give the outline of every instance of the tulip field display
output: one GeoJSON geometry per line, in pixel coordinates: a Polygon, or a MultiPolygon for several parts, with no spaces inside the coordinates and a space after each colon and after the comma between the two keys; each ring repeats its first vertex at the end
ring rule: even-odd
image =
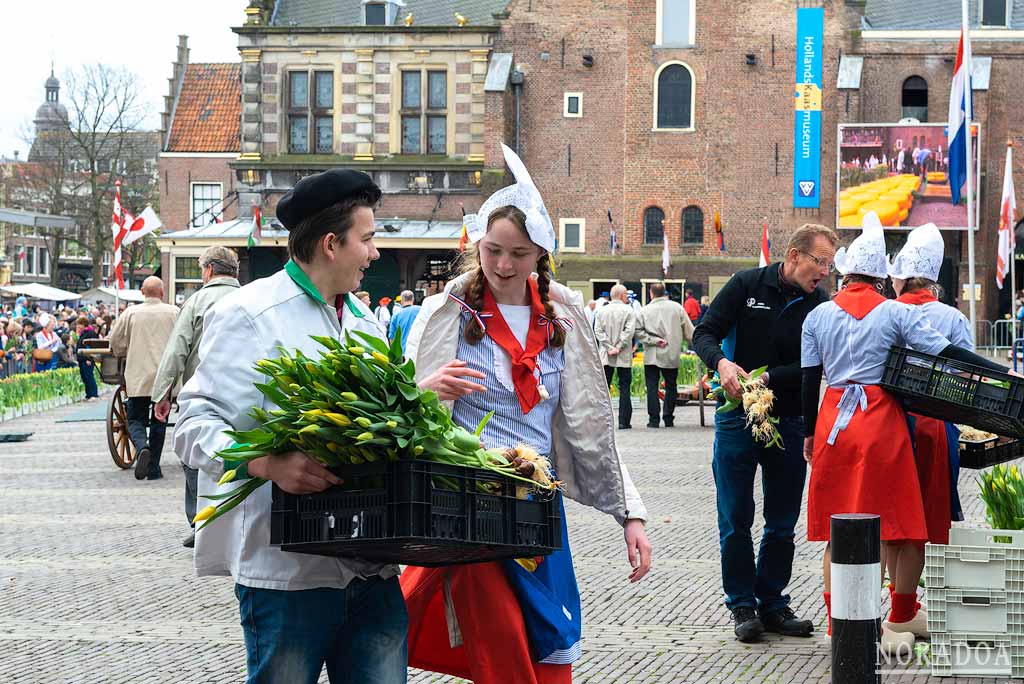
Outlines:
{"type": "Polygon", "coordinates": [[[728,395],[720,384],[720,380],[717,371],[710,379],[711,388],[708,394],[709,398],[722,399],[723,405],[717,409],[718,414],[742,408],[746,418],[746,426],[750,427],[755,441],[769,448],[774,447],[783,448],[783,441],[777,427],[779,419],[771,414],[774,402],[774,394],[766,385],[762,376],[766,371],[767,365],[750,372],[749,377],[737,376],[743,393],[739,399],[728,395]]]}
{"type": "MultiPolygon", "coordinates": [[[[255,458],[297,450],[304,452],[328,468],[386,461],[423,459],[456,466],[482,468],[516,481],[522,497],[534,491],[554,492],[562,484],[553,479],[550,462],[526,444],[510,449],[483,449],[479,436],[491,415],[486,416],[473,434],[456,425],[435,392],[417,387],[413,361],[404,360],[399,337],[391,344],[356,331],[343,342],[327,337],[312,337],[324,347],[318,360],[283,349],[280,357],[258,361],[255,368],[269,379],[255,386],[276,408],[268,411],[256,406],[249,413],[260,425],[252,430],[227,432],[238,444],[216,454],[224,460],[249,462],[255,458]]],[[[254,477],[228,492],[202,496],[218,502],[199,511],[195,520],[206,525],[233,508],[267,481],[254,477]]],[[[219,484],[231,482],[237,475],[236,468],[225,472],[219,484]]],[[[435,488],[447,485],[441,477],[433,479],[435,488]]]]}

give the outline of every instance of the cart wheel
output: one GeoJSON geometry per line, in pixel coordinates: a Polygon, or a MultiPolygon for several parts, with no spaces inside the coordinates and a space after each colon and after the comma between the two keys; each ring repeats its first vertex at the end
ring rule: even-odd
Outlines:
{"type": "Polygon", "coordinates": [[[136,458],[136,453],[129,437],[126,405],[127,395],[126,388],[122,384],[112,396],[107,413],[108,446],[113,460],[118,467],[124,469],[131,468],[136,458]]]}

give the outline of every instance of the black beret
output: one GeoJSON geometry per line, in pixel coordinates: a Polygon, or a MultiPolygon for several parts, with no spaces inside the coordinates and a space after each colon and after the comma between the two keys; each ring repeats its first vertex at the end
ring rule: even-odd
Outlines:
{"type": "Polygon", "coordinates": [[[315,215],[333,205],[359,195],[368,195],[374,204],[378,202],[382,194],[380,189],[366,173],[352,169],[332,169],[327,171],[302,178],[292,189],[285,194],[277,204],[276,215],[285,228],[292,230],[304,219],[315,215]]]}

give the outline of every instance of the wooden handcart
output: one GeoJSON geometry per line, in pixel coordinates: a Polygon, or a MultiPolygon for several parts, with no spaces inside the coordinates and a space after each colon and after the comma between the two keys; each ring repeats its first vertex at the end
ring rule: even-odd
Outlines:
{"type": "Polygon", "coordinates": [[[127,403],[128,397],[124,379],[125,359],[113,355],[106,340],[87,340],[80,353],[94,360],[99,366],[101,379],[104,384],[117,386],[111,397],[106,416],[108,449],[115,464],[122,469],[130,469],[135,462],[137,455],[128,431],[127,403]]]}

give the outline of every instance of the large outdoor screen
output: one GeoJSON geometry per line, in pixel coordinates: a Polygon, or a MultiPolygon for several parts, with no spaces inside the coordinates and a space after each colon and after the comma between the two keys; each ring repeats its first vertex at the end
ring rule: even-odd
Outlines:
{"type": "MultiPolygon", "coordinates": [[[[948,170],[948,144],[945,124],[841,124],[839,130],[838,167],[837,171],[838,193],[836,225],[841,228],[861,228],[864,213],[874,210],[886,228],[911,228],[932,222],[943,230],[967,230],[966,183],[962,189],[960,203],[953,206],[948,170]]],[[[974,159],[975,198],[978,186],[980,127],[976,123],[972,127],[972,155],[974,159]]]]}

